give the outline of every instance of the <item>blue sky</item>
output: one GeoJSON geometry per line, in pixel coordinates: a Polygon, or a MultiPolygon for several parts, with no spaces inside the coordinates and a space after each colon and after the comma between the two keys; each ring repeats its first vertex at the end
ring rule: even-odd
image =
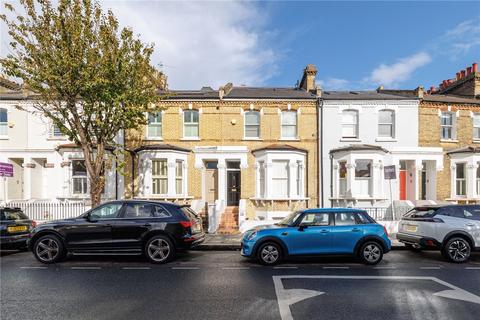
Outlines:
{"type": "MultiPolygon", "coordinates": [[[[131,27],[144,41],[156,44],[153,63],[160,65],[168,77],[170,89],[198,89],[205,85],[215,88],[232,81],[235,85],[262,86],[293,86],[300,77],[303,69],[310,62],[318,67],[318,81],[324,89],[371,89],[383,85],[389,88],[414,88],[420,85],[437,85],[444,79],[454,77],[456,72],[480,60],[480,1],[463,2],[457,1],[377,1],[373,2],[319,1],[218,1],[100,0],[103,7],[112,9],[122,25],[131,27]]],[[[8,38],[3,23],[1,28],[0,53],[3,57],[8,51],[8,38]]]]}

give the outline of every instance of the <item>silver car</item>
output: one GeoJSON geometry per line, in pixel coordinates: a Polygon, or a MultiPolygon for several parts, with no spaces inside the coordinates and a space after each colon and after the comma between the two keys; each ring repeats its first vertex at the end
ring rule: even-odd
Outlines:
{"type": "Polygon", "coordinates": [[[440,250],[445,258],[452,262],[460,263],[468,260],[473,250],[480,250],[480,205],[449,205],[443,206],[416,207],[406,214],[400,222],[397,237],[398,240],[410,248],[418,250],[427,249],[435,249],[440,250]]]}

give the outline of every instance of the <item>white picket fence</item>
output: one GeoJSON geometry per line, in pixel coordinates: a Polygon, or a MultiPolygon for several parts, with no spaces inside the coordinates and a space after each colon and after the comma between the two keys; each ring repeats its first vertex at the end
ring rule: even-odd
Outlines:
{"type": "Polygon", "coordinates": [[[30,219],[37,221],[44,221],[62,219],[76,217],[80,215],[91,208],[91,206],[85,202],[69,201],[60,202],[42,201],[14,201],[8,202],[8,206],[20,208],[30,219]]]}

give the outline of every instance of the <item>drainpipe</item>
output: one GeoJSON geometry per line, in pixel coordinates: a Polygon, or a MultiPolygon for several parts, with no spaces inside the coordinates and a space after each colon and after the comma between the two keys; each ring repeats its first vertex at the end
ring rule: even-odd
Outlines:
{"type": "MultiPolygon", "coordinates": [[[[320,203],[322,208],[324,207],[324,198],[323,194],[324,186],[324,181],[323,158],[323,118],[323,101],[319,96],[317,99],[317,109],[319,109],[319,117],[317,114],[317,156],[318,154],[317,161],[317,167],[320,171],[320,178],[317,185],[320,203]]],[[[318,205],[318,199],[317,202],[318,205]]]]}
{"type": "Polygon", "coordinates": [[[129,152],[129,153],[131,157],[131,173],[132,171],[131,187],[132,193],[131,198],[134,199],[135,197],[135,158],[136,154],[135,151],[125,148],[126,151],[129,152]]]}
{"type": "MultiPolygon", "coordinates": [[[[330,198],[332,199],[333,197],[333,155],[330,155],[330,198]]],[[[334,200],[330,200],[331,203],[330,204],[331,208],[333,205],[333,201],[334,200]]]]}

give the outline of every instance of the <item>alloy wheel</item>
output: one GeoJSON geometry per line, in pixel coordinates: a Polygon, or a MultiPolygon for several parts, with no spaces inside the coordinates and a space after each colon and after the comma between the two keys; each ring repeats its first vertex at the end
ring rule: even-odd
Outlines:
{"type": "Polygon", "coordinates": [[[50,238],[46,238],[44,239],[39,241],[37,245],[36,246],[36,252],[37,256],[41,261],[48,262],[52,262],[58,256],[60,249],[59,243],[54,239],[50,238]]]}
{"type": "Polygon", "coordinates": [[[366,261],[373,263],[377,262],[380,259],[381,255],[381,250],[377,245],[373,244],[369,244],[364,248],[363,253],[363,255],[366,261]]]}
{"type": "Polygon", "coordinates": [[[462,240],[456,240],[452,242],[451,242],[448,248],[448,254],[451,259],[457,262],[461,262],[467,260],[470,255],[470,249],[468,245],[462,240]]]}
{"type": "Polygon", "coordinates": [[[271,245],[268,245],[264,247],[261,252],[261,257],[263,261],[269,264],[275,263],[278,260],[279,256],[279,252],[277,248],[275,246],[271,245]]]}
{"type": "Polygon", "coordinates": [[[149,243],[147,250],[149,257],[153,260],[157,262],[162,262],[168,259],[170,255],[171,250],[170,246],[166,240],[162,239],[155,239],[149,243]]]}

